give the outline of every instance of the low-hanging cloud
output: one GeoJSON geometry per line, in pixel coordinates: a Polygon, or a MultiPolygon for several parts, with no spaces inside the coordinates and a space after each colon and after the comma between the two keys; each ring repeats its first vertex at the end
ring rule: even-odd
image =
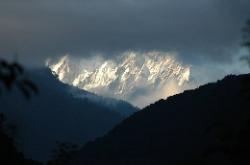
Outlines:
{"type": "Polygon", "coordinates": [[[250,0],[191,0],[187,1],[181,0],[112,0],[105,1],[99,0],[74,0],[70,1],[62,0],[50,0],[36,1],[26,0],[22,1],[16,0],[0,0],[0,57],[8,57],[14,52],[18,52],[22,60],[28,63],[33,63],[42,62],[46,57],[57,56],[64,54],[68,52],[74,56],[82,56],[87,57],[97,53],[101,53],[109,57],[117,55],[117,52],[123,52],[129,50],[150,51],[148,50],[169,51],[178,51],[183,60],[191,61],[196,58],[205,57],[209,59],[223,61],[228,60],[234,53],[240,43],[241,29],[245,21],[250,15],[250,0]]]}

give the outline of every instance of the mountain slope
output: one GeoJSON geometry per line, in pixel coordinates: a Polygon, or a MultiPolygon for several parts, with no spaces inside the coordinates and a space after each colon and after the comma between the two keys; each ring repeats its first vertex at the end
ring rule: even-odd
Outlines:
{"type": "Polygon", "coordinates": [[[166,100],[161,100],[136,113],[124,121],[103,137],[87,144],[76,154],[72,155],[72,159],[64,164],[84,165],[109,165],[116,164],[123,165],[127,164],[132,165],[136,165],[140,164],[147,165],[156,165],[195,164],[244,164],[244,161],[249,164],[248,156],[250,152],[250,113],[249,109],[250,105],[250,75],[241,75],[239,76],[228,76],[222,80],[215,83],[211,83],[194,90],[186,91],[184,93],[170,97],[166,100]]]}
{"type": "Polygon", "coordinates": [[[87,141],[104,134],[127,116],[138,110],[130,105],[130,104],[112,99],[107,99],[62,83],[52,75],[49,69],[40,69],[29,72],[29,76],[39,88],[39,94],[26,101],[21,95],[20,91],[15,90],[2,96],[0,102],[0,112],[4,112],[13,130],[12,136],[16,139],[18,148],[24,153],[24,155],[35,160],[46,161],[52,154],[52,150],[56,148],[57,141],[62,142],[71,142],[79,145],[83,144],[87,141]]]}

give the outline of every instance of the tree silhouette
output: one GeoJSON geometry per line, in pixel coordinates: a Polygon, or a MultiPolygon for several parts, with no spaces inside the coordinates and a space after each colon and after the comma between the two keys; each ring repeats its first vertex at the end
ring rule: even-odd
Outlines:
{"type": "Polygon", "coordinates": [[[246,49],[247,47],[248,53],[248,54],[245,58],[244,56],[244,61],[245,59],[248,63],[248,64],[250,68],[250,18],[246,23],[245,28],[244,26],[242,30],[243,32],[243,45],[246,49]]]}
{"type": "MultiPolygon", "coordinates": [[[[2,84],[0,87],[0,95],[1,93],[1,87],[5,88],[9,91],[15,86],[17,86],[26,98],[29,99],[31,95],[31,92],[38,93],[38,89],[34,83],[24,77],[24,71],[23,67],[19,64],[15,62],[13,63],[9,63],[4,60],[0,60],[0,84],[2,84]]],[[[29,159],[25,159],[22,153],[19,152],[16,147],[13,138],[9,137],[9,136],[6,132],[5,115],[2,113],[0,113],[0,164],[11,165],[40,165],[40,163],[34,161],[29,159]]]]}
{"type": "Polygon", "coordinates": [[[72,143],[66,142],[57,142],[57,146],[55,150],[54,149],[53,154],[54,152],[52,160],[48,161],[47,165],[61,165],[68,164],[68,161],[70,161],[72,155],[74,155],[77,151],[79,149],[77,145],[72,143]]]}
{"type": "MultiPolygon", "coordinates": [[[[4,60],[1,60],[0,58],[0,81],[7,90],[11,90],[14,86],[17,86],[26,98],[29,99],[31,95],[32,92],[37,93],[38,93],[38,89],[34,83],[24,77],[24,68],[19,64],[15,62],[11,63],[9,63],[4,60]]],[[[0,91],[1,93],[1,88],[0,91]]]]}

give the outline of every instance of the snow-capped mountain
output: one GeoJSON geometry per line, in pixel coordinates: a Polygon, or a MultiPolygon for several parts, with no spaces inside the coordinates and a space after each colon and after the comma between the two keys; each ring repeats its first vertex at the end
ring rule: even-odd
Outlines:
{"type": "Polygon", "coordinates": [[[60,80],[64,82],[92,92],[107,96],[128,100],[139,95],[144,95],[146,90],[147,91],[161,90],[169,81],[174,81],[178,86],[182,86],[185,82],[189,81],[190,71],[190,66],[185,66],[176,60],[173,55],[159,52],[150,52],[141,54],[137,52],[126,52],[121,57],[110,60],[105,60],[99,57],[83,61],[80,62],[72,59],[67,55],[55,62],[47,61],[47,66],[56,74],[57,74],[60,80]]]}

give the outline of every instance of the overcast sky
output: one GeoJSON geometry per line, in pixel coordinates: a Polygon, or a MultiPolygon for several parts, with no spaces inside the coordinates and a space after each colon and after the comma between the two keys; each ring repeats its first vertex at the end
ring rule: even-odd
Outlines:
{"type": "Polygon", "coordinates": [[[250,18],[250,0],[0,0],[0,57],[12,57],[14,52],[18,52],[19,58],[27,63],[43,63],[44,59],[48,57],[54,57],[69,53],[73,56],[87,57],[97,53],[101,53],[107,57],[111,57],[127,50],[146,51],[154,50],[161,51],[175,51],[179,53],[181,59],[189,63],[194,63],[200,59],[209,59],[218,63],[224,63],[238,53],[241,36],[241,29],[247,18],[250,18]]]}

